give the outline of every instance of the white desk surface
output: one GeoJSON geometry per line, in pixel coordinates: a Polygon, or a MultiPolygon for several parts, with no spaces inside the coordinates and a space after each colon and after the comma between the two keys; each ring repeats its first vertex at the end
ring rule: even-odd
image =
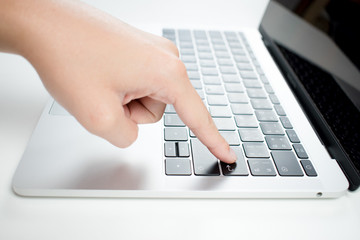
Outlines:
{"type": "Polygon", "coordinates": [[[0,239],[8,240],[17,239],[84,239],[88,240],[95,239],[344,239],[359,239],[360,213],[360,191],[350,192],[338,199],[291,200],[257,199],[241,199],[237,200],[215,199],[94,199],[68,198],[25,198],[15,195],[11,189],[11,179],[29,138],[48,96],[34,70],[21,57],[0,53],[0,239]]]}

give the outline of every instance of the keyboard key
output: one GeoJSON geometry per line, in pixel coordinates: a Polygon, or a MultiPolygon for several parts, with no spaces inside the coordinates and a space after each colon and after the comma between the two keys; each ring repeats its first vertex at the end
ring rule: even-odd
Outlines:
{"type": "Polygon", "coordinates": [[[276,173],[272,163],[270,160],[258,159],[250,159],[252,160],[248,160],[248,162],[252,176],[276,176],[276,173]]]}
{"type": "Polygon", "coordinates": [[[253,110],[251,106],[249,105],[251,104],[246,103],[242,103],[240,104],[231,104],[231,109],[233,113],[233,114],[238,115],[251,115],[253,114],[253,110]]]}
{"type": "Polygon", "coordinates": [[[280,102],[276,95],[272,94],[270,94],[269,97],[272,103],[275,104],[280,104],[280,102]]]}
{"type": "Polygon", "coordinates": [[[184,63],[187,71],[198,71],[198,68],[197,64],[191,63],[184,63]]]}
{"type": "Polygon", "coordinates": [[[268,84],[264,84],[264,87],[265,91],[269,94],[274,94],[274,91],[272,87],[270,87],[272,86],[268,84]]]}
{"type": "Polygon", "coordinates": [[[259,121],[264,122],[277,122],[278,120],[278,118],[274,111],[270,110],[256,110],[255,113],[256,116],[259,121]]]}
{"type": "Polygon", "coordinates": [[[219,66],[233,66],[233,63],[231,59],[218,59],[217,61],[219,66]]]}
{"type": "Polygon", "coordinates": [[[202,89],[202,86],[201,81],[195,80],[190,80],[191,83],[195,89],[202,89]]]}
{"type": "Polygon", "coordinates": [[[218,76],[218,72],[217,68],[203,67],[202,66],[201,71],[204,76],[218,76]]]}
{"type": "Polygon", "coordinates": [[[191,145],[194,168],[194,171],[195,175],[205,176],[214,175],[220,175],[220,169],[219,171],[218,161],[215,156],[213,156],[209,150],[197,139],[191,139],[191,145]]]}
{"type": "Polygon", "coordinates": [[[300,162],[307,176],[314,177],[318,176],[317,175],[317,174],[310,160],[301,160],[300,162]]]}
{"type": "Polygon", "coordinates": [[[165,126],[176,127],[174,126],[180,127],[184,127],[185,125],[177,114],[165,114],[164,117],[164,124],[165,126]]]}
{"type": "Polygon", "coordinates": [[[206,85],[205,88],[205,92],[210,95],[224,95],[225,93],[223,87],[220,85],[206,85]]]}
{"type": "Polygon", "coordinates": [[[236,48],[232,48],[231,51],[233,55],[237,55],[244,56],[245,55],[245,51],[242,49],[236,48]]]}
{"type": "Polygon", "coordinates": [[[221,166],[223,174],[226,176],[247,176],[249,175],[245,160],[241,147],[235,146],[230,147],[232,148],[237,156],[237,160],[236,162],[232,164],[228,164],[223,162],[221,162],[221,166]]]}
{"type": "Polygon", "coordinates": [[[237,63],[236,65],[239,70],[244,71],[252,71],[253,69],[252,65],[250,63],[244,62],[246,63],[237,63]]]}
{"type": "Polygon", "coordinates": [[[281,105],[274,105],[274,108],[278,115],[281,116],[286,116],[286,114],[284,110],[281,105]]]}
{"type": "Polygon", "coordinates": [[[268,152],[268,150],[265,144],[264,143],[256,142],[246,142],[242,144],[245,152],[246,157],[251,158],[269,158],[270,156],[268,152]]]}
{"type": "Polygon", "coordinates": [[[228,131],[235,130],[236,128],[234,122],[235,121],[231,118],[213,118],[213,120],[215,124],[219,131],[223,130],[228,131]]]}
{"type": "Polygon", "coordinates": [[[258,127],[258,122],[255,117],[254,115],[236,115],[235,118],[235,120],[237,127],[242,128],[254,128],[258,127]]]}
{"type": "Polygon", "coordinates": [[[228,93],[228,98],[230,103],[248,103],[248,98],[245,93],[228,93]]]}
{"type": "Polygon", "coordinates": [[[187,159],[176,158],[172,159],[165,159],[165,171],[166,175],[191,175],[191,166],[190,159],[187,159]]]}
{"type": "Polygon", "coordinates": [[[267,95],[264,90],[261,89],[249,88],[248,87],[247,92],[249,97],[252,98],[265,98],[263,99],[267,98],[267,95]]]}
{"type": "Polygon", "coordinates": [[[240,80],[239,76],[236,75],[224,74],[223,73],[222,78],[225,83],[240,83],[240,80]]]}
{"type": "MultiPolygon", "coordinates": [[[[225,59],[230,59],[230,55],[226,50],[226,46],[225,49],[220,49],[221,51],[217,51],[215,52],[215,56],[218,58],[225,59]]],[[[216,49],[214,50],[220,50],[216,49]]]]}
{"type": "Polygon", "coordinates": [[[208,104],[211,105],[226,106],[228,104],[227,99],[225,95],[208,95],[207,98],[208,104]]]}
{"type": "Polygon", "coordinates": [[[283,129],[279,123],[275,122],[263,122],[259,124],[264,135],[284,135],[284,133],[283,129]]]}
{"type": "Polygon", "coordinates": [[[209,85],[221,85],[221,81],[219,77],[217,76],[203,76],[203,80],[204,84],[209,85]]]}
{"type": "Polygon", "coordinates": [[[248,57],[244,56],[241,56],[237,55],[239,56],[234,56],[234,58],[235,62],[240,63],[250,63],[250,59],[249,61],[248,57]]]}
{"type": "Polygon", "coordinates": [[[228,143],[230,145],[240,145],[240,142],[239,137],[236,131],[220,131],[220,133],[228,143]]]}
{"type": "Polygon", "coordinates": [[[209,111],[212,117],[232,117],[232,114],[230,108],[227,106],[210,106],[209,109],[209,111]]]}
{"type": "Polygon", "coordinates": [[[164,112],[167,113],[176,113],[176,111],[173,105],[168,104],[168,106],[167,104],[164,112]]]}
{"type": "Polygon", "coordinates": [[[240,130],[239,128],[239,133],[240,137],[243,142],[263,142],[264,140],[263,134],[261,132],[258,128],[241,128],[240,130]]]}
{"type": "Polygon", "coordinates": [[[213,60],[213,56],[212,53],[204,52],[199,52],[198,55],[199,59],[204,60],[213,60]]]}
{"type": "Polygon", "coordinates": [[[238,83],[226,83],[225,86],[226,91],[230,93],[243,93],[244,91],[244,86],[243,88],[242,84],[238,83]]]}
{"type": "Polygon", "coordinates": [[[203,67],[216,67],[216,65],[215,61],[211,60],[200,60],[200,66],[203,67]]]}
{"type": "Polygon", "coordinates": [[[190,80],[200,80],[200,73],[196,71],[188,71],[187,73],[190,80]]]}
{"type": "Polygon", "coordinates": [[[165,141],[184,141],[188,140],[188,136],[187,129],[182,127],[176,127],[172,128],[165,128],[164,131],[164,135],[165,141]]]}
{"type": "Polygon", "coordinates": [[[211,53],[211,48],[209,46],[199,45],[197,47],[197,51],[200,52],[204,52],[211,53]]]}
{"type": "Polygon", "coordinates": [[[177,143],[178,153],[179,157],[189,157],[190,155],[189,146],[188,142],[179,142],[177,143]]]}
{"type": "Polygon", "coordinates": [[[269,148],[269,149],[274,150],[290,150],[292,149],[286,137],[284,136],[265,136],[265,139],[269,148]]]}
{"type": "Polygon", "coordinates": [[[247,88],[262,88],[262,84],[257,80],[243,80],[244,86],[247,88]]]}
{"type": "Polygon", "coordinates": [[[164,152],[166,153],[164,153],[166,157],[175,157],[177,156],[176,151],[176,149],[175,142],[165,142],[164,147],[164,152]]]}
{"type": "Polygon", "coordinates": [[[295,131],[290,129],[291,130],[286,130],[286,132],[289,138],[292,143],[300,143],[300,141],[295,131]]]}
{"type": "Polygon", "coordinates": [[[196,57],[195,56],[191,56],[183,55],[185,56],[181,56],[181,60],[185,63],[196,63],[197,61],[196,57]]]}
{"type": "Polygon", "coordinates": [[[220,66],[220,72],[223,74],[237,74],[237,72],[235,68],[234,67],[224,66],[220,66]]]}
{"type": "Polygon", "coordinates": [[[250,101],[252,106],[254,109],[271,110],[273,105],[271,104],[269,100],[265,99],[251,99],[250,101]]]}
{"type": "Polygon", "coordinates": [[[289,119],[287,118],[289,117],[283,117],[285,116],[281,117],[280,116],[280,120],[284,128],[288,129],[292,129],[293,127],[289,119]]]}
{"type": "Polygon", "coordinates": [[[293,144],[293,147],[298,157],[302,159],[307,159],[308,157],[308,156],[303,146],[301,145],[303,144],[295,143],[297,144],[293,144]]]}
{"type": "Polygon", "coordinates": [[[280,176],[304,176],[304,175],[295,156],[293,152],[289,151],[272,151],[271,154],[273,159],[275,163],[275,165],[278,171],[280,176]]]}
{"type": "Polygon", "coordinates": [[[195,54],[195,52],[193,48],[181,48],[180,50],[180,54],[181,56],[186,55],[190,55],[194,56],[195,54]]]}
{"type": "Polygon", "coordinates": [[[243,79],[257,79],[257,76],[255,72],[253,71],[240,71],[240,74],[243,79]]]}

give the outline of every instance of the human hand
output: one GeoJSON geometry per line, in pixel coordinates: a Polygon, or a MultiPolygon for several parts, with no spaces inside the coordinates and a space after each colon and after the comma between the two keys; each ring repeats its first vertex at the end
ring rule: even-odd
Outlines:
{"type": "Polygon", "coordinates": [[[48,91],[61,104],[90,132],[104,138],[116,146],[121,147],[126,147],[136,140],[138,131],[138,124],[157,122],[161,118],[166,104],[173,104],[177,113],[182,120],[194,133],[198,138],[216,157],[225,162],[232,163],[236,160],[236,156],[218,131],[202,101],[188,79],[184,64],[179,60],[177,48],[169,40],[140,31],[100,11],[78,2],[63,2],[37,0],[26,2],[28,8],[26,22],[22,28],[25,42],[16,50],[30,61],[36,69],[48,91]]]}

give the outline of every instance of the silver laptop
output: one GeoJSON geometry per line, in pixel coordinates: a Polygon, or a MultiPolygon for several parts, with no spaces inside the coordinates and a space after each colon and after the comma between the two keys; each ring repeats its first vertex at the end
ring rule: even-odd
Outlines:
{"type": "MultiPolygon", "coordinates": [[[[311,104],[302,101],[308,93],[299,94],[290,87],[295,85],[300,92],[306,90],[295,70],[289,70],[293,84],[289,84],[282,74],[284,66],[292,68],[284,57],[286,48],[272,41],[263,30],[259,32],[260,21],[267,5],[267,1],[224,1],[220,3],[198,2],[204,11],[193,10],[191,1],[184,1],[175,15],[170,12],[171,4],[161,1],[163,15],[150,14],[147,1],[140,1],[141,9],[136,8],[137,14],[126,12],[134,7],[131,3],[100,1],[91,3],[132,24],[141,25],[134,15],[143,15],[155,23],[148,29],[171,40],[178,46],[181,59],[185,63],[190,80],[208,108],[220,132],[238,155],[237,163],[231,165],[220,162],[202,145],[196,137],[182,122],[171,105],[167,106],[162,120],[157,123],[140,126],[138,140],[126,150],[115,147],[106,141],[87,132],[68,112],[52,99],[46,105],[20,162],[13,179],[13,188],[16,193],[23,196],[96,197],[205,198],[330,198],[342,196],[350,188],[355,189],[358,185],[356,169],[350,182],[346,169],[346,159],[336,151],[330,151],[322,141],[324,134],[319,134],[318,125],[325,126],[327,121],[321,122],[307,111],[311,104]],[[206,11],[206,4],[218,4],[218,13],[206,11]],[[267,48],[280,57],[276,64],[267,48]],[[181,23],[182,16],[186,16],[192,24],[181,23]],[[166,20],[166,29],[159,25],[166,20]]],[[[288,55],[296,54],[289,51],[288,55]]],[[[346,150],[341,144],[340,149],[346,150]]],[[[316,100],[306,99],[311,102],[316,100]]]]}

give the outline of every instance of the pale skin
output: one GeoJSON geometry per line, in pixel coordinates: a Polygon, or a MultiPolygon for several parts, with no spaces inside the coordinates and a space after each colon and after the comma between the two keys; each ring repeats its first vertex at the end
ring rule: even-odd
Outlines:
{"type": "Polygon", "coordinates": [[[105,139],[117,147],[128,147],[136,140],[138,132],[138,124],[152,123],[160,120],[167,104],[173,104],[179,116],[198,138],[217,158],[226,163],[236,162],[236,156],[217,129],[202,101],[188,79],[184,64],[179,60],[177,48],[171,41],[139,30],[128,25],[118,19],[85,4],[75,1],[35,0],[0,0],[0,50],[21,55],[33,65],[49,93],[73,115],[88,131],[105,139]]]}

